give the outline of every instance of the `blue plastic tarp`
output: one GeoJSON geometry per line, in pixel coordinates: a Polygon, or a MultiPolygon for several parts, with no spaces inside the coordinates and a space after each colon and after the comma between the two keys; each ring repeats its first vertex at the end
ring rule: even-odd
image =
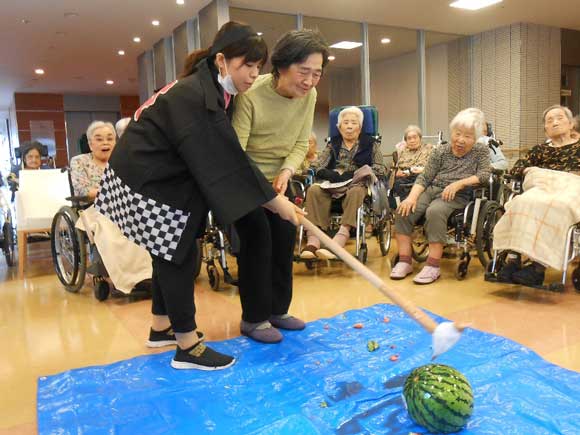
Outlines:
{"type": "MultiPolygon", "coordinates": [[[[259,344],[243,337],[211,344],[217,350],[234,355],[239,359],[232,368],[214,372],[172,369],[169,364],[174,352],[143,356],[103,366],[82,368],[38,379],[38,429],[40,434],[266,434],[278,435],[321,434],[335,435],[428,433],[411,421],[402,401],[402,386],[407,375],[412,369],[431,362],[431,337],[396,306],[382,304],[309,323],[304,331],[284,332],[284,340],[278,345],[259,344]],[[367,351],[368,340],[378,341],[380,348],[373,352],[367,351]],[[352,327],[357,323],[364,325],[360,330],[352,327]],[[393,355],[400,357],[397,361],[390,360],[393,355]]],[[[455,347],[436,361],[455,367],[467,377],[474,389],[474,412],[462,434],[538,435],[543,434],[580,434],[580,374],[550,364],[522,345],[498,336],[468,329],[455,347]]]]}

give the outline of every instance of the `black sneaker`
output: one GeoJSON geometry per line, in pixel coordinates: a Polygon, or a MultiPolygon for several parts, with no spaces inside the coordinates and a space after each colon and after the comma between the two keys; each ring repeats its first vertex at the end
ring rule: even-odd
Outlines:
{"type": "Polygon", "coordinates": [[[497,276],[497,281],[505,283],[513,283],[513,274],[520,271],[520,263],[516,261],[507,261],[507,263],[498,271],[497,276]]]}
{"type": "Polygon", "coordinates": [[[530,264],[530,265],[523,267],[520,271],[516,272],[512,275],[512,280],[513,282],[521,285],[533,287],[538,286],[542,286],[545,278],[545,269],[538,267],[534,264],[530,264]]]}
{"type": "Polygon", "coordinates": [[[178,346],[176,350],[176,354],[171,362],[171,366],[176,369],[195,369],[209,371],[225,369],[233,365],[236,360],[232,357],[215,351],[206,346],[203,342],[199,342],[187,350],[183,350],[178,346]]]}
{"type": "MultiPolygon", "coordinates": [[[[173,345],[177,344],[174,331],[170,327],[166,329],[161,331],[155,331],[152,329],[150,329],[149,339],[146,343],[146,347],[155,348],[173,345]]],[[[200,341],[204,341],[205,337],[202,331],[195,331],[200,341]]]]}

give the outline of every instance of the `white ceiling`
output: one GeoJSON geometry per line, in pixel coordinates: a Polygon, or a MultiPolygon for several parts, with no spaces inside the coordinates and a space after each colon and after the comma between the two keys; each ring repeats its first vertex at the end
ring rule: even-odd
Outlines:
{"type": "MultiPolygon", "coordinates": [[[[177,6],[174,0],[3,0],[0,15],[0,110],[8,108],[13,92],[48,92],[122,95],[138,93],[136,59],[138,55],[187,19],[195,15],[209,0],[185,0],[185,6],[177,6]],[[47,73],[41,77],[35,76],[34,70],[41,66],[47,73]],[[79,17],[65,18],[66,12],[77,12],[79,17]],[[153,19],[161,20],[161,24],[158,28],[150,25],[153,19]],[[138,34],[143,41],[136,45],[131,39],[138,34]],[[107,78],[116,81],[113,87],[104,85],[107,78]],[[117,56],[118,49],[125,49],[125,57],[117,56]],[[30,24],[21,24],[22,19],[30,20],[30,24]]],[[[449,34],[472,34],[517,22],[528,22],[580,30],[580,0],[504,0],[501,4],[476,12],[456,10],[448,7],[448,0],[293,0],[230,0],[230,6],[292,14],[301,13],[306,16],[323,17],[346,21],[365,21],[377,25],[424,29],[449,34]]],[[[394,45],[380,49],[394,50],[394,45]]],[[[375,27],[370,25],[372,38],[375,27]]]]}

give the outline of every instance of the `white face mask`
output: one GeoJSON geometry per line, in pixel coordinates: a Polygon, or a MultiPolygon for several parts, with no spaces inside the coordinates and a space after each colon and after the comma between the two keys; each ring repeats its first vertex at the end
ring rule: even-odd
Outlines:
{"type": "Polygon", "coordinates": [[[233,96],[235,96],[238,92],[237,88],[236,87],[230,74],[228,73],[227,68],[227,64],[224,58],[224,67],[226,72],[226,76],[224,77],[223,78],[220,72],[218,72],[218,82],[227,93],[233,96]]]}

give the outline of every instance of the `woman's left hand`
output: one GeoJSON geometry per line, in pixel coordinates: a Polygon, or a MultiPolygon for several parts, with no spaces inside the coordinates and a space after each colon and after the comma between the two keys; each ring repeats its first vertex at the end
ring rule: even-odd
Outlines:
{"type": "Polygon", "coordinates": [[[452,183],[446,187],[443,191],[441,195],[443,200],[448,202],[452,201],[455,197],[458,191],[460,191],[464,187],[462,183],[459,181],[455,181],[457,182],[452,183]]]}
{"type": "Polygon", "coordinates": [[[292,172],[288,169],[282,169],[278,175],[273,182],[273,187],[276,192],[283,195],[286,191],[288,186],[289,181],[292,176],[292,172]]]}

